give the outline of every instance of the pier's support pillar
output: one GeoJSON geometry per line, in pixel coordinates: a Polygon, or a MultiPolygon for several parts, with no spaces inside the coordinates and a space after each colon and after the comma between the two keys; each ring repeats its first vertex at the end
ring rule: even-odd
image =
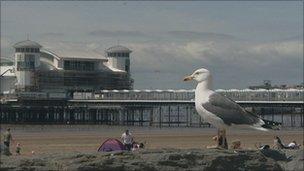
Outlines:
{"type": "Polygon", "coordinates": [[[153,108],[151,108],[150,113],[150,118],[149,116],[150,119],[149,126],[153,126],[154,121],[153,120],[153,116],[154,118],[153,113],[153,108]]]}
{"type": "Polygon", "coordinates": [[[186,126],[189,127],[189,108],[190,107],[186,106],[186,126]]]}
{"type": "Polygon", "coordinates": [[[294,127],[294,121],[293,117],[292,108],[289,108],[290,117],[291,123],[291,127],[294,127]]]}
{"type": "Polygon", "coordinates": [[[130,114],[129,109],[127,109],[126,114],[126,125],[129,125],[129,112],[130,114]]]}
{"type": "Polygon", "coordinates": [[[162,125],[162,107],[160,105],[159,110],[159,126],[161,129],[162,125]]]}
{"type": "Polygon", "coordinates": [[[190,128],[192,125],[192,120],[193,112],[193,108],[190,107],[190,110],[189,123],[190,128]]]}
{"type": "Polygon", "coordinates": [[[143,119],[144,115],[144,109],[140,109],[140,125],[143,126],[144,118],[143,119]]]}
{"type": "Polygon", "coordinates": [[[171,106],[169,104],[168,109],[168,124],[170,128],[171,125],[171,106]]]}
{"type": "Polygon", "coordinates": [[[177,106],[177,124],[179,128],[180,125],[180,106],[177,106]]]}
{"type": "Polygon", "coordinates": [[[132,109],[132,116],[131,114],[132,118],[132,124],[134,127],[135,123],[135,111],[136,110],[132,109]]]}

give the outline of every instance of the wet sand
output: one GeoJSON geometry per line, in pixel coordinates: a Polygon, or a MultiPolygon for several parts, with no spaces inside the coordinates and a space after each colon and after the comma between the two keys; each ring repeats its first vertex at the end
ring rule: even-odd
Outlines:
{"type": "MultiPolygon", "coordinates": [[[[15,152],[15,147],[16,143],[20,143],[22,148],[22,155],[30,156],[32,151],[35,151],[35,154],[46,154],[68,152],[95,152],[102,142],[109,138],[115,138],[120,139],[121,134],[125,129],[129,129],[137,142],[146,142],[146,149],[153,149],[165,148],[186,149],[193,148],[204,149],[208,145],[213,145],[212,137],[216,134],[216,129],[212,128],[166,128],[140,127],[129,126],[131,127],[113,126],[87,125],[49,125],[45,126],[37,125],[1,125],[1,133],[5,128],[10,127],[14,140],[10,151],[15,152]]],[[[273,136],[278,135],[282,140],[286,144],[294,140],[302,144],[303,142],[303,130],[301,129],[294,130],[288,129],[283,130],[263,132],[254,130],[228,130],[227,133],[228,143],[237,139],[241,140],[243,149],[255,149],[254,144],[258,142],[271,145],[273,144],[273,136]]]]}

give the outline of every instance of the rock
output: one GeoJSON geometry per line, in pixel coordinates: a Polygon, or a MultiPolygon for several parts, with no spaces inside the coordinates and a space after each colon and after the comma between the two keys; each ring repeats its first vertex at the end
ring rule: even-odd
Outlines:
{"type": "Polygon", "coordinates": [[[300,171],[304,170],[304,151],[303,149],[301,150],[289,150],[288,154],[291,154],[288,156],[289,162],[288,160],[287,164],[283,165],[285,170],[292,171],[300,171]]]}
{"type": "Polygon", "coordinates": [[[1,168],[3,170],[58,170],[68,170],[89,171],[98,170],[102,171],[113,170],[122,171],[127,170],[134,171],[138,171],[142,170],[147,171],[166,171],[185,170],[189,171],[210,170],[255,170],[273,170],[277,171],[284,170],[298,170],[303,168],[303,150],[294,151],[285,153],[284,151],[279,152],[274,150],[270,151],[265,151],[243,150],[239,151],[211,149],[187,149],[183,150],[179,149],[160,149],[156,150],[141,150],[133,153],[131,152],[107,153],[75,153],[61,154],[37,155],[32,157],[14,156],[1,156],[2,161],[1,168]]]}
{"type": "Polygon", "coordinates": [[[265,155],[265,156],[273,159],[277,161],[287,161],[287,159],[286,154],[282,151],[275,150],[271,149],[264,149],[259,151],[261,152],[261,153],[265,155]]]}

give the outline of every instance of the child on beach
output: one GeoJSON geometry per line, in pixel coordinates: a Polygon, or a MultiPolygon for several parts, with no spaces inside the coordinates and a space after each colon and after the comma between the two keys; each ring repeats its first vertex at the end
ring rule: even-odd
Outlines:
{"type": "Polygon", "coordinates": [[[216,142],[216,145],[208,146],[206,147],[210,149],[214,148],[227,149],[228,149],[227,139],[226,138],[223,133],[223,131],[220,131],[219,133],[219,137],[218,135],[213,137],[212,139],[216,142]]]}
{"type": "Polygon", "coordinates": [[[236,140],[232,142],[231,149],[242,149],[241,146],[241,141],[240,140],[236,140]]]}
{"type": "Polygon", "coordinates": [[[16,154],[19,155],[21,154],[21,148],[20,143],[17,143],[16,148],[16,154]]]}

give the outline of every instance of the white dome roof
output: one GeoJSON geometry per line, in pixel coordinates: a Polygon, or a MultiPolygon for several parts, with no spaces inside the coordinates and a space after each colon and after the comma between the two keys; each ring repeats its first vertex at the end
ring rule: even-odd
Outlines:
{"type": "Polygon", "coordinates": [[[37,48],[41,48],[42,46],[36,42],[29,40],[24,40],[26,41],[22,41],[15,44],[14,45],[13,47],[16,48],[22,48],[26,47],[37,48]]]}
{"type": "Polygon", "coordinates": [[[117,52],[131,53],[132,51],[126,47],[119,45],[115,45],[117,46],[113,46],[107,49],[106,52],[110,53],[117,52]]]}

